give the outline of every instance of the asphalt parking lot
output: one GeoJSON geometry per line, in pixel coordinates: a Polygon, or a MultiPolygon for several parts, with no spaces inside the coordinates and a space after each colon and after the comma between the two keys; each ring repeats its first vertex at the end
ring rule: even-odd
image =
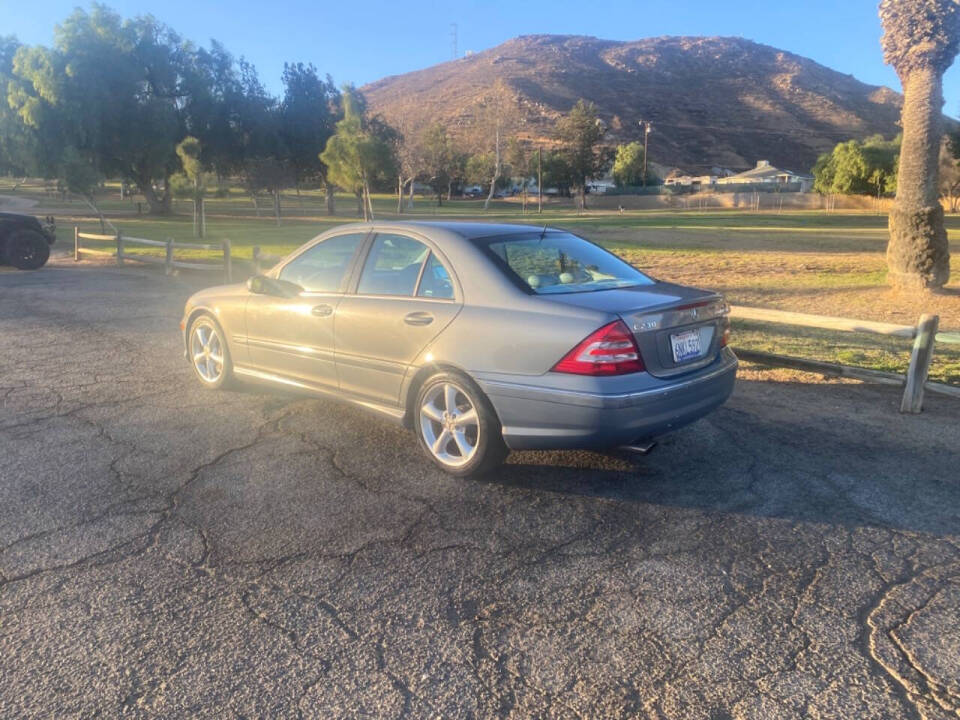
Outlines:
{"type": "Polygon", "coordinates": [[[181,354],[177,327],[184,299],[199,282],[139,269],[74,264],[62,258],[36,273],[0,272],[0,717],[619,718],[954,718],[960,713],[960,401],[931,396],[922,416],[900,416],[895,388],[771,379],[746,372],[729,404],[640,458],[583,453],[516,453],[499,473],[481,481],[451,480],[427,464],[407,433],[353,407],[258,388],[212,394],[199,388],[181,354]]]}

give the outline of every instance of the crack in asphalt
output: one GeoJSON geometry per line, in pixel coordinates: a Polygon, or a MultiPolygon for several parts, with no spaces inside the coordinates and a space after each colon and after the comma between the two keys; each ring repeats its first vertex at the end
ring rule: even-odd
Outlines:
{"type": "MultiPolygon", "coordinates": [[[[205,395],[201,402],[180,390],[187,375],[166,339],[146,350],[136,334],[145,326],[176,329],[174,305],[122,322],[97,316],[89,303],[43,309],[42,282],[22,294],[13,286],[0,293],[7,308],[0,329],[11,341],[0,348],[0,449],[40,433],[80,432],[78,442],[97,442],[98,465],[114,499],[96,500],[95,509],[11,526],[26,529],[0,547],[0,556],[43,560],[42,547],[76,541],[78,557],[18,572],[0,567],[0,650],[0,673],[17,682],[22,671],[45,684],[23,642],[43,642],[16,617],[28,612],[35,627],[58,620],[57,593],[91,570],[126,562],[129,566],[103,578],[116,604],[147,615],[161,599],[126,596],[110,585],[145,581],[123,577],[150,555],[153,574],[177,566],[178,597],[165,621],[173,622],[183,603],[232,603],[241,637],[255,627],[302,661],[284,682],[288,708],[300,717],[316,716],[349,678],[359,699],[380,678],[396,697],[396,715],[409,716],[681,716],[711,720],[748,714],[748,703],[761,696],[788,707],[771,689],[796,674],[818,684],[783,712],[824,715],[823,695],[858,691],[870,716],[955,717],[960,703],[951,684],[917,654],[917,618],[928,618],[936,594],[960,579],[960,539],[931,525],[891,525],[856,485],[871,479],[832,475],[823,460],[809,456],[813,420],[776,435],[761,423],[776,424],[776,408],[747,398],[700,426],[716,465],[696,481],[659,474],[662,460],[573,471],[561,465],[505,467],[503,480],[463,483],[413,473],[413,456],[402,455],[396,468],[358,460],[350,429],[356,413],[311,400],[259,395],[205,395]],[[349,536],[335,551],[290,528],[281,552],[253,542],[241,552],[231,546],[215,513],[232,513],[243,499],[208,506],[206,496],[246,469],[234,460],[262,456],[280,495],[290,502],[316,502],[285,490],[284,464],[305,457],[349,487],[344,502],[393,508],[379,536],[349,536]],[[226,428],[185,449],[177,449],[178,415],[204,411],[226,428]],[[149,462],[162,456],[142,430],[168,433],[171,457],[157,474],[149,462]],[[102,529],[95,548],[82,535],[108,521],[143,518],[145,527],[120,524],[102,529]],[[109,368],[100,349],[108,343],[128,364],[109,368]],[[785,501],[798,504],[794,517],[765,514],[785,501]],[[805,495],[780,480],[812,481],[805,495]],[[56,573],[61,580],[43,587],[35,579],[56,573]],[[16,342],[27,326],[38,331],[27,343],[16,342]],[[796,458],[810,458],[811,469],[795,470],[796,458]],[[407,647],[416,628],[424,648],[407,647]],[[320,577],[326,590],[314,592],[311,577],[320,577]],[[775,437],[778,450],[762,446],[775,437]],[[843,629],[825,638],[824,628],[843,629]]],[[[152,645],[112,688],[107,705],[89,705],[90,714],[179,714],[191,706],[191,684],[206,682],[190,665],[197,647],[152,645]]],[[[862,437],[834,450],[871,469],[876,446],[862,437]]],[[[958,496],[946,479],[917,477],[916,481],[946,502],[958,496]]],[[[31,715],[7,691],[0,687],[0,714],[31,715]]],[[[137,292],[110,285],[123,271],[98,271],[99,292],[137,292]]],[[[259,714],[225,699],[218,712],[239,717],[259,714]]],[[[90,600],[81,595],[70,600],[94,623],[90,600]]],[[[85,283],[81,281],[55,290],[71,298],[85,283]]],[[[59,649],[73,667],[86,669],[85,661],[59,649]]],[[[229,663],[239,648],[221,636],[229,663]]],[[[689,449],[664,447],[680,461],[689,449]]],[[[97,619],[106,645],[112,628],[97,619]]],[[[244,677],[246,686],[259,687],[256,673],[244,677]]],[[[284,513],[270,517],[283,531],[284,513]]]]}

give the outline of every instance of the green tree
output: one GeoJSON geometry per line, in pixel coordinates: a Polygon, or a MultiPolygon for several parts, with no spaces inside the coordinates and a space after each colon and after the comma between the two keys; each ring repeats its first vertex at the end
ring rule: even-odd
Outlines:
{"type": "Polygon", "coordinates": [[[835,167],[833,163],[833,153],[832,152],[820,154],[812,170],[814,181],[813,187],[816,192],[825,195],[831,194],[835,175],[835,167]]]}
{"type": "Polygon", "coordinates": [[[522,211],[526,213],[527,195],[527,189],[530,183],[530,179],[534,169],[533,164],[534,153],[529,145],[516,138],[511,138],[508,143],[507,150],[507,162],[510,168],[513,179],[520,187],[522,195],[522,211]]]}
{"type": "Polygon", "coordinates": [[[396,164],[394,153],[394,131],[378,118],[365,118],[364,113],[365,103],[356,89],[348,85],[342,91],[343,118],[336,124],[336,130],[321,155],[321,160],[327,165],[330,179],[339,186],[356,194],[365,220],[373,219],[371,185],[395,176],[396,164]]]}
{"type": "Polygon", "coordinates": [[[610,163],[610,150],[601,146],[606,130],[598,116],[595,104],[581,99],[569,112],[558,120],[556,130],[558,138],[562,144],[562,153],[570,169],[573,186],[579,191],[581,208],[586,208],[586,186],[589,179],[603,173],[610,163]]]}
{"type": "Polygon", "coordinates": [[[567,159],[566,154],[560,151],[552,151],[544,154],[542,161],[543,188],[556,188],[561,196],[570,197],[575,181],[574,172],[567,159]]]}
{"type": "Polygon", "coordinates": [[[259,216],[257,197],[259,193],[268,192],[272,197],[275,222],[280,225],[282,216],[281,191],[293,184],[292,172],[287,162],[288,152],[280,132],[280,115],[277,101],[267,93],[254,66],[241,58],[238,63],[238,91],[232,102],[236,126],[240,139],[236,162],[243,184],[259,216]]]}
{"type": "Polygon", "coordinates": [[[814,189],[822,194],[881,194],[894,191],[896,187],[897,161],[899,150],[899,137],[888,142],[879,136],[873,136],[863,141],[851,140],[837,144],[831,152],[820,156],[812,171],[814,176],[814,189]]]}
{"type": "MultiPolygon", "coordinates": [[[[618,187],[637,186],[644,184],[644,151],[643,142],[635,141],[627,144],[617,145],[616,154],[613,166],[613,174],[614,180],[618,187]]],[[[654,179],[648,171],[646,180],[648,184],[654,179]]]]}
{"type": "MultiPolygon", "coordinates": [[[[181,114],[183,61],[189,50],[174,32],[150,16],[124,21],[104,5],[94,4],[90,13],[78,9],[56,28],[54,47],[21,47],[15,55],[9,100],[25,123],[37,130],[43,142],[52,141],[59,151],[41,160],[56,165],[67,147],[74,147],[101,175],[126,179],[140,188],[154,213],[167,213],[170,209],[169,179],[178,164],[174,149],[183,127],[181,114]]],[[[46,167],[46,172],[57,172],[57,167],[46,167]]]]}
{"type": "Polygon", "coordinates": [[[452,143],[444,125],[440,123],[433,123],[424,131],[420,142],[424,174],[435,193],[438,207],[442,204],[442,193],[444,189],[449,190],[455,158],[455,154],[452,143]]]}
{"type": "Polygon", "coordinates": [[[881,39],[885,62],[893,66],[902,83],[904,94],[901,122],[903,130],[902,149],[899,162],[896,202],[889,215],[889,240],[887,250],[888,278],[893,285],[912,289],[941,287],[948,282],[950,274],[949,248],[939,196],[938,163],[942,131],[942,77],[960,50],[960,4],[955,0],[881,0],[879,10],[884,33],[881,39]]]}
{"type": "Polygon", "coordinates": [[[329,74],[322,80],[313,64],[285,63],[283,73],[284,95],[279,107],[280,132],[297,191],[306,183],[320,183],[326,190],[327,212],[330,216],[334,213],[332,184],[327,181],[327,168],[320,157],[329,139],[334,134],[338,110],[339,94],[329,74]]]}
{"type": "Polygon", "coordinates": [[[36,168],[35,154],[39,152],[34,135],[8,103],[6,95],[8,85],[13,78],[13,61],[20,44],[16,38],[12,36],[0,36],[0,173],[24,176],[36,168]]]}
{"type": "Polygon", "coordinates": [[[243,163],[244,134],[241,122],[243,114],[244,90],[235,60],[221,44],[213,39],[210,49],[198,48],[195,52],[183,54],[182,102],[185,132],[199,140],[202,150],[202,164],[216,174],[219,185],[223,186],[227,177],[240,171],[243,163]]]}
{"type": "Polygon", "coordinates": [[[98,216],[102,233],[106,233],[107,220],[96,202],[96,191],[103,179],[95,165],[75,148],[66,147],[61,158],[60,174],[62,183],[68,191],[80,196],[98,216]]]}
{"type": "Polygon", "coordinates": [[[487,183],[494,172],[497,164],[494,153],[490,152],[480,152],[468,156],[465,169],[467,181],[478,185],[482,185],[487,183]]]}
{"type": "Polygon", "coordinates": [[[193,226],[194,236],[205,237],[205,213],[203,204],[205,190],[203,177],[204,173],[200,141],[196,137],[188,136],[176,146],[176,153],[180,160],[185,175],[191,188],[191,198],[193,202],[193,226]]]}

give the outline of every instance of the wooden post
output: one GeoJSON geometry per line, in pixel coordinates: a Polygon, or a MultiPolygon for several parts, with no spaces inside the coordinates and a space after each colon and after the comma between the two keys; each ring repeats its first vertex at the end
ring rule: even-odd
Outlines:
{"type": "Polygon", "coordinates": [[[79,234],[78,226],[75,226],[74,231],[74,258],[75,262],[80,260],[79,234]]]}
{"type": "Polygon", "coordinates": [[[120,231],[117,231],[116,238],[116,245],[117,265],[122,267],[123,263],[123,250],[122,235],[120,231]]]}
{"type": "Polygon", "coordinates": [[[932,357],[939,320],[937,315],[924,314],[920,317],[912,351],[901,408],[901,413],[921,413],[924,390],[932,357]]]}
{"type": "Polygon", "coordinates": [[[253,256],[254,274],[257,275],[261,274],[261,259],[260,261],[261,250],[259,246],[254,246],[253,251],[253,256]]]}
{"type": "Polygon", "coordinates": [[[231,248],[230,239],[226,238],[222,242],[222,247],[224,267],[225,277],[226,282],[232,282],[232,271],[231,248]]]}
{"type": "Polygon", "coordinates": [[[172,238],[166,238],[165,255],[165,275],[173,275],[173,244],[174,242],[172,238]]]}

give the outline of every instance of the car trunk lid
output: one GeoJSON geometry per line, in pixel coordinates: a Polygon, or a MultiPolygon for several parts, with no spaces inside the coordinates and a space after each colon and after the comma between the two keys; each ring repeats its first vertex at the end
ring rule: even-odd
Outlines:
{"type": "Polygon", "coordinates": [[[620,316],[630,329],[636,339],[645,368],[654,377],[668,377],[696,370],[712,362],[722,347],[723,336],[727,326],[727,307],[721,295],[717,293],[668,283],[659,282],[652,285],[592,292],[551,295],[548,299],[576,307],[608,312],[620,316]]]}

